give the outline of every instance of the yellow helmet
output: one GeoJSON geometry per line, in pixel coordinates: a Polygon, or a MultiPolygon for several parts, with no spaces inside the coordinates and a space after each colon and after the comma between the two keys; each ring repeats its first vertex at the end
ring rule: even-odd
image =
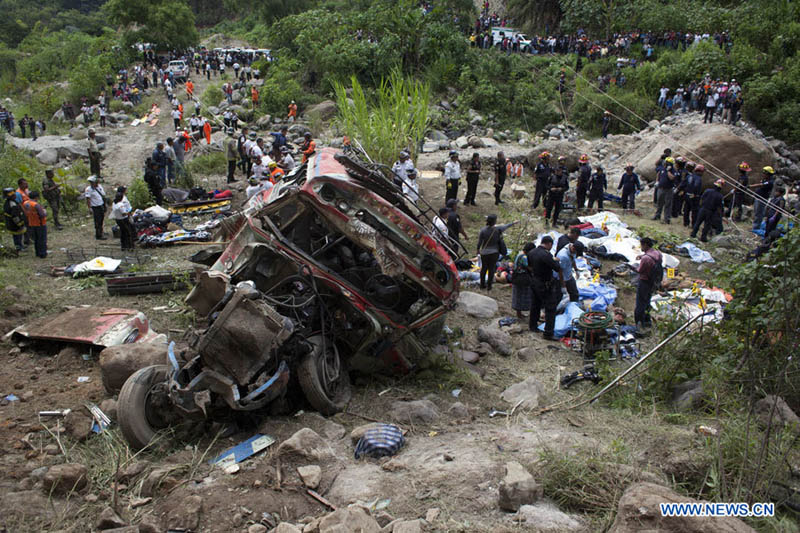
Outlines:
{"type": "Polygon", "coordinates": [[[775,174],[775,170],[770,166],[766,166],[764,167],[763,168],[763,172],[767,174],[775,174]]]}
{"type": "Polygon", "coordinates": [[[666,159],[665,157],[665,162],[670,164],[674,164],[675,163],[675,159],[672,157],[667,157],[666,159]]]}

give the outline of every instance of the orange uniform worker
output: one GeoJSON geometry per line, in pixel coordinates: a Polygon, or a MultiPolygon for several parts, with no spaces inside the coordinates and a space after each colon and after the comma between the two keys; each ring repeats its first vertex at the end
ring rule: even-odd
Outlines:
{"type": "Polygon", "coordinates": [[[192,138],[186,130],[183,130],[182,134],[182,138],[184,143],[184,150],[185,152],[189,152],[191,150],[192,146],[192,138]]]}
{"type": "Polygon", "coordinates": [[[180,113],[180,120],[184,119],[183,118],[183,114],[184,110],[182,103],[179,103],[178,108],[178,109],[180,113]]]}
{"type": "Polygon", "coordinates": [[[304,163],[315,153],[316,147],[315,141],[312,140],[310,131],[304,134],[304,140],[300,147],[303,155],[302,162],[304,163]]]}
{"type": "Polygon", "coordinates": [[[193,98],[194,85],[192,81],[191,80],[187,80],[185,87],[186,88],[186,92],[189,98],[193,98]]]}
{"type": "Polygon", "coordinates": [[[31,191],[27,200],[23,201],[22,208],[27,220],[27,225],[34,241],[35,253],[38,258],[46,258],[47,254],[47,239],[46,216],[46,211],[38,202],[39,195],[38,191],[31,191]]]}
{"type": "Polygon", "coordinates": [[[259,99],[259,94],[258,90],[255,86],[251,86],[251,99],[254,109],[257,105],[258,107],[259,99]]]}
{"type": "Polygon", "coordinates": [[[211,127],[210,122],[206,120],[204,123],[203,128],[203,134],[206,140],[207,140],[207,144],[210,145],[211,143],[211,127]]]}
{"type": "Polygon", "coordinates": [[[271,161],[268,166],[270,170],[270,180],[274,185],[278,182],[283,178],[285,174],[284,170],[279,167],[275,161],[271,161]]]}
{"type": "Polygon", "coordinates": [[[288,107],[288,114],[287,119],[289,122],[293,122],[296,118],[297,114],[297,106],[294,100],[292,100],[288,107]]]}

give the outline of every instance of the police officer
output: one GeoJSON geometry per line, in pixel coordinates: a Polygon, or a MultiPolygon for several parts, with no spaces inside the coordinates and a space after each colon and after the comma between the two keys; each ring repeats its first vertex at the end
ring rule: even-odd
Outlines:
{"type": "Polygon", "coordinates": [[[579,173],[577,181],[576,194],[576,208],[581,209],[584,207],[587,193],[589,189],[589,185],[591,180],[591,168],[589,164],[589,158],[587,154],[582,154],[579,158],[580,167],[578,171],[579,173]]]}
{"type": "Polygon", "coordinates": [[[673,192],[672,210],[671,212],[672,218],[679,218],[682,212],[682,209],[684,205],[684,194],[683,192],[688,174],[686,167],[687,160],[684,157],[680,156],[675,159],[675,175],[676,173],[675,186],[673,192]]]}
{"type": "Polygon", "coordinates": [[[557,222],[558,216],[562,208],[564,195],[569,188],[569,184],[565,166],[560,165],[555,169],[555,173],[550,178],[548,186],[548,192],[545,204],[545,224],[548,224],[548,217],[552,214],[552,222],[554,226],[557,222]]]}
{"type": "Polygon", "coordinates": [[[695,238],[699,229],[701,224],[703,224],[703,228],[700,240],[703,242],[708,242],[707,236],[714,222],[714,217],[723,210],[723,197],[721,190],[723,184],[723,180],[717,179],[712,188],[706,190],[703,194],[700,201],[700,208],[697,219],[692,229],[691,237],[695,238]]]}
{"type": "Polygon", "coordinates": [[[547,191],[547,188],[552,171],[549,163],[550,153],[544,150],[539,156],[539,162],[534,170],[535,182],[536,182],[535,189],[534,200],[532,206],[535,210],[538,207],[540,199],[545,200],[547,191]]]}
{"type": "Polygon", "coordinates": [[[686,167],[688,172],[686,180],[682,187],[684,202],[683,225],[686,227],[693,227],[697,219],[700,202],[700,196],[702,192],[702,175],[705,169],[703,165],[697,165],[693,162],[687,162],[686,167]]]}
{"type": "Polygon", "coordinates": [[[501,199],[501,194],[507,175],[507,161],[503,152],[498,152],[494,165],[495,177],[494,186],[495,206],[504,203],[501,199]]]}
{"type": "Polygon", "coordinates": [[[60,187],[54,180],[54,173],[52,169],[45,169],[45,177],[42,182],[42,192],[51,210],[53,219],[57,230],[62,230],[63,228],[59,220],[59,213],[62,203],[60,187]]]}
{"type": "Polygon", "coordinates": [[[676,180],[676,175],[674,166],[675,160],[671,156],[665,158],[663,166],[658,174],[657,183],[658,192],[657,193],[657,210],[652,220],[659,220],[663,210],[665,224],[670,224],[670,219],[672,207],[673,194],[673,190],[676,180]]]}
{"type": "Polygon", "coordinates": [[[470,161],[466,172],[467,190],[466,196],[464,200],[464,205],[469,205],[476,206],[475,200],[479,178],[480,178],[481,164],[479,153],[474,152],[470,161]]]}
{"type": "Polygon", "coordinates": [[[622,207],[624,210],[631,209],[635,209],[635,199],[636,191],[642,188],[638,175],[634,171],[634,165],[629,163],[628,163],[618,185],[618,189],[622,191],[621,197],[622,207]]]}
{"type": "Polygon", "coordinates": [[[541,309],[544,308],[545,314],[545,326],[543,338],[547,340],[555,340],[553,336],[557,305],[560,300],[560,286],[566,286],[559,263],[550,253],[553,246],[552,236],[544,235],[539,246],[528,252],[528,263],[532,276],[532,304],[529,319],[529,329],[537,332],[541,309]],[[554,277],[554,273],[558,276],[558,280],[554,277]]]}
{"type": "Polygon", "coordinates": [[[738,166],[739,174],[737,182],[741,189],[734,190],[733,200],[727,213],[729,219],[733,214],[733,220],[737,222],[741,221],[745,192],[743,192],[749,188],[749,181],[748,174],[751,169],[749,165],[746,161],[742,161],[738,166]],[[736,210],[735,216],[733,213],[735,208],[736,210]]]}
{"type": "Polygon", "coordinates": [[[458,195],[458,190],[460,183],[461,173],[461,169],[457,151],[454,150],[449,152],[449,161],[445,164],[444,175],[446,182],[446,193],[445,198],[446,202],[452,199],[457,199],[458,195]]]}
{"type": "Polygon", "coordinates": [[[603,207],[605,189],[607,188],[607,178],[603,167],[598,164],[595,168],[595,173],[591,176],[589,186],[589,195],[588,208],[591,209],[596,201],[597,203],[597,208],[602,211],[603,207]]]}

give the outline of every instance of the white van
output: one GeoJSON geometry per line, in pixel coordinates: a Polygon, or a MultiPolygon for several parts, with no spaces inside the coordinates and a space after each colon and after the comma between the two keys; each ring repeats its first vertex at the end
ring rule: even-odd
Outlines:
{"type": "Polygon", "coordinates": [[[175,61],[170,61],[168,66],[167,71],[172,73],[175,80],[180,82],[184,82],[187,80],[189,73],[189,68],[184,60],[173,60],[175,61]]]}

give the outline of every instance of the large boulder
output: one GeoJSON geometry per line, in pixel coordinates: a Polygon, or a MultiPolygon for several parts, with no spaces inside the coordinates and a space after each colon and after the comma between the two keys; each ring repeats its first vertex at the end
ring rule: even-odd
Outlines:
{"type": "Polygon", "coordinates": [[[443,141],[447,141],[449,140],[446,134],[440,130],[434,130],[427,131],[426,138],[436,142],[443,141]]]}
{"type": "Polygon", "coordinates": [[[330,100],[325,100],[325,101],[307,108],[305,113],[309,118],[313,117],[318,120],[326,121],[332,119],[336,114],[337,109],[336,107],[336,103],[330,100]]]}
{"type": "Polygon", "coordinates": [[[488,343],[498,354],[509,357],[512,353],[512,342],[510,334],[502,330],[495,324],[480,325],[477,332],[478,341],[488,343]]]}
{"type": "Polygon", "coordinates": [[[101,351],[99,359],[103,384],[107,392],[111,394],[118,392],[129,376],[138,370],[147,366],[167,364],[167,346],[162,343],[131,343],[108,347],[101,351]]]}
{"type": "Polygon", "coordinates": [[[780,396],[768,395],[754,403],[754,412],[758,422],[764,429],[771,425],[773,430],[780,430],[787,427],[796,431],[800,431],[800,419],[784,400],[780,396]]]}
{"type": "MultiPolygon", "coordinates": [[[[672,148],[674,156],[681,155],[704,165],[707,169],[703,177],[703,187],[708,187],[722,175],[717,171],[713,170],[712,166],[732,177],[738,176],[737,166],[742,160],[747,161],[754,170],[754,176],[760,174],[759,170],[768,165],[772,166],[776,164],[775,154],[771,147],[750,133],[742,131],[741,135],[734,134],[728,126],[716,124],[712,125],[692,124],[675,133],[680,138],[681,146],[677,146],[673,140],[665,136],[649,149],[635,150],[624,157],[636,165],[636,172],[648,182],[656,179],[655,166],[665,148],[672,148]]],[[[729,186],[723,188],[724,193],[729,190],[729,186]]]]}
{"type": "Polygon", "coordinates": [[[478,318],[491,318],[495,316],[498,311],[498,304],[493,298],[469,291],[460,292],[457,304],[457,309],[462,311],[471,316],[478,318]]]}
{"type": "Polygon", "coordinates": [[[506,464],[506,474],[504,478],[500,483],[498,489],[498,503],[500,508],[506,511],[515,512],[523,505],[529,505],[537,502],[543,496],[543,489],[535,480],[531,474],[519,463],[515,461],[511,461],[506,464]]]}
{"type": "Polygon", "coordinates": [[[660,510],[660,503],[687,503],[699,501],[678,494],[665,486],[644,482],[633,484],[627,488],[620,499],[616,518],[608,533],[699,533],[713,531],[717,533],[755,533],[755,530],[738,519],[729,517],[663,517],[660,510]]]}
{"type": "Polygon", "coordinates": [[[49,147],[48,149],[43,150],[36,155],[36,159],[41,163],[45,165],[55,165],[58,161],[58,151],[49,147]]]}
{"type": "Polygon", "coordinates": [[[551,153],[550,164],[554,166],[557,164],[557,160],[559,156],[564,156],[567,158],[565,164],[570,172],[577,170],[579,165],[578,158],[581,152],[575,147],[574,143],[563,140],[547,140],[535,146],[532,151],[528,153],[527,157],[529,165],[533,168],[539,163],[539,156],[542,152],[547,151],[551,153]]]}
{"type": "Polygon", "coordinates": [[[87,485],[87,467],[82,464],[76,463],[66,463],[53,466],[49,469],[42,478],[43,490],[49,494],[67,494],[79,491],[87,485]]]}
{"type": "Polygon", "coordinates": [[[543,395],[544,391],[544,387],[535,377],[531,376],[525,380],[512,385],[505,389],[500,398],[512,405],[518,405],[523,409],[533,409],[538,407],[540,403],[540,399],[543,395]]]}

